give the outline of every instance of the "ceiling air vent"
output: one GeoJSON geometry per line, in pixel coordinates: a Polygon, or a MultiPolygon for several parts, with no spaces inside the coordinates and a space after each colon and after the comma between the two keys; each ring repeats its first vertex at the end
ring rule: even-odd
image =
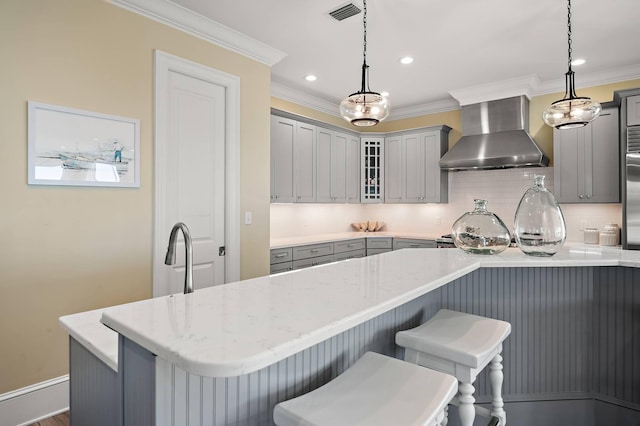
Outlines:
{"type": "Polygon", "coordinates": [[[339,21],[341,21],[352,16],[356,15],[362,11],[354,4],[349,2],[349,4],[342,6],[335,10],[329,12],[330,16],[339,21]]]}

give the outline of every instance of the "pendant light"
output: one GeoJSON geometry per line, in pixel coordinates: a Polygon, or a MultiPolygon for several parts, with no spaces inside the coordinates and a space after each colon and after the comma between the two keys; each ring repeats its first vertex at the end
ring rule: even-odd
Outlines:
{"type": "Polygon", "coordinates": [[[578,97],[575,92],[575,76],[572,70],[572,57],[571,0],[568,0],[568,71],[565,75],[565,94],[563,99],[553,102],[543,113],[543,119],[546,124],[557,129],[570,129],[584,126],[598,117],[601,111],[601,105],[587,97],[578,97]]]}
{"type": "Polygon", "coordinates": [[[369,67],[366,62],[367,34],[367,5],[366,0],[363,0],[363,7],[364,11],[363,16],[364,38],[361,90],[350,95],[341,102],[340,107],[340,113],[345,120],[356,126],[364,127],[367,126],[374,126],[389,116],[389,104],[387,99],[378,93],[370,90],[368,78],[368,71],[369,67]]]}

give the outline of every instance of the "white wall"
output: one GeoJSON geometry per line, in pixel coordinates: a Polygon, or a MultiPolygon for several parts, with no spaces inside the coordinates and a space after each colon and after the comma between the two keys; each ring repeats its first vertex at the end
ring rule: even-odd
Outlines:
{"type": "MultiPolygon", "coordinates": [[[[523,194],[532,184],[534,174],[544,174],[547,188],[553,192],[553,168],[526,168],[520,169],[449,172],[449,204],[372,204],[368,205],[330,204],[271,204],[271,238],[277,238],[348,231],[352,229],[350,223],[371,220],[383,221],[386,225],[383,230],[402,232],[414,232],[436,236],[450,233],[452,223],[464,213],[473,209],[473,199],[480,198],[488,200],[488,209],[496,214],[511,228],[517,206],[523,194]]],[[[600,228],[611,222],[621,224],[622,211],[621,204],[561,204],[568,230],[568,241],[583,241],[582,229],[587,225],[600,228]]]]}

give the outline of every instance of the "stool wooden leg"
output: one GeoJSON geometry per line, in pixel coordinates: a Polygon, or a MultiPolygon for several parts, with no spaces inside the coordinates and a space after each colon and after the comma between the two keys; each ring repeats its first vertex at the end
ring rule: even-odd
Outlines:
{"type": "Polygon", "coordinates": [[[504,409],[504,404],[502,396],[503,372],[502,358],[500,354],[497,354],[490,363],[490,373],[489,373],[491,385],[492,399],[492,406],[491,415],[500,418],[500,426],[506,426],[506,413],[504,409]]]}
{"type": "Polygon", "coordinates": [[[460,405],[458,406],[459,414],[462,426],[473,426],[474,421],[475,417],[475,410],[474,405],[475,399],[473,395],[475,389],[472,384],[468,383],[460,383],[459,388],[460,395],[459,397],[460,405]]]}

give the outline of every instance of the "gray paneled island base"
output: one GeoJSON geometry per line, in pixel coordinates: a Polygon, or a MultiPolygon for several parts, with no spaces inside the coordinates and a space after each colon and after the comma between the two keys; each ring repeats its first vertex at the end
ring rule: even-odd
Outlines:
{"type": "MultiPolygon", "coordinates": [[[[312,390],[341,373],[368,350],[399,357],[403,354],[394,344],[395,331],[413,327],[427,320],[442,307],[505,320],[512,324],[512,332],[504,346],[504,393],[509,425],[640,425],[640,265],[640,253],[620,250],[567,248],[552,258],[531,258],[514,249],[489,257],[468,255],[458,250],[422,249],[405,250],[216,287],[191,294],[152,299],[105,310],[101,321],[120,334],[117,382],[111,391],[124,425],[271,424],[274,404],[312,390]]],[[[71,420],[92,408],[79,388],[90,384],[84,378],[93,367],[85,361],[93,357],[95,366],[101,363],[88,349],[71,361],[71,420]]],[[[482,374],[476,384],[478,402],[488,402],[488,379],[482,374]]],[[[450,425],[457,425],[456,410],[452,408],[450,425]]]]}

